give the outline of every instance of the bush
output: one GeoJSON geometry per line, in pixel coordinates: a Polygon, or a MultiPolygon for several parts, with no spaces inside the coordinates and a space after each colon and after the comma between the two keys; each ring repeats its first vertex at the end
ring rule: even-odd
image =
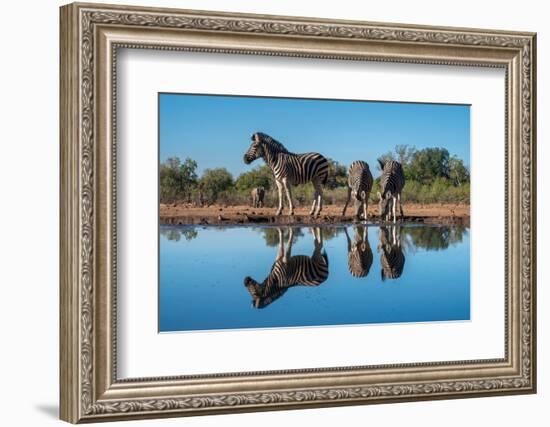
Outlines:
{"type": "MultiPolygon", "coordinates": [[[[159,167],[160,199],[161,203],[193,203],[199,205],[218,203],[229,205],[251,205],[251,189],[261,186],[266,189],[264,207],[274,207],[278,206],[278,195],[272,172],[267,165],[263,164],[247,172],[240,174],[235,181],[230,172],[224,168],[206,169],[199,180],[196,171],[198,166],[194,160],[187,158],[182,162],[176,156],[168,159],[159,167]]],[[[470,203],[470,178],[469,171],[462,161],[455,156],[451,156],[445,148],[428,148],[420,150],[410,146],[404,145],[395,147],[395,153],[389,151],[380,158],[398,160],[403,164],[406,181],[402,196],[403,203],[470,203]]],[[[329,176],[323,190],[325,204],[343,205],[347,197],[347,167],[329,158],[329,176]]],[[[310,207],[313,201],[314,189],[310,183],[291,188],[296,207],[310,207]]],[[[377,194],[380,190],[380,181],[378,177],[374,181],[368,204],[377,204],[379,199],[377,194]]],[[[283,205],[287,205],[286,196],[283,192],[283,205]]],[[[378,175],[373,166],[371,164],[371,172],[378,175]]]]}
{"type": "Polygon", "coordinates": [[[199,187],[204,196],[205,201],[209,204],[216,203],[221,193],[226,192],[231,189],[233,189],[233,178],[229,171],[224,168],[216,168],[212,169],[206,169],[203,174],[199,182],[199,187]]]}

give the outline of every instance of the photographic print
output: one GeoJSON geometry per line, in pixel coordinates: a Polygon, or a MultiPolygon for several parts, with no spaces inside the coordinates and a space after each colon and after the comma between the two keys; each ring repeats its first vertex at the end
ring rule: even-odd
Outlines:
{"type": "Polygon", "coordinates": [[[60,361],[60,419],[74,423],[93,422],[535,393],[537,384],[536,293],[536,34],[531,32],[415,25],[158,8],[73,3],[60,8],[60,361]],[[224,357],[210,357],[221,348],[224,357]]]}
{"type": "Polygon", "coordinates": [[[257,328],[303,327],[470,320],[470,105],[319,99],[310,99],[171,93],[158,94],[160,231],[159,236],[159,332],[173,332],[257,328]]]}

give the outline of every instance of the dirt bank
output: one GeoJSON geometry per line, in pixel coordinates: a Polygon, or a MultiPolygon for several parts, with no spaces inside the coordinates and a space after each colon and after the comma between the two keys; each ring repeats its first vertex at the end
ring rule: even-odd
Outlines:
{"type": "MultiPolygon", "coordinates": [[[[276,208],[253,208],[249,206],[227,206],[215,205],[208,207],[199,207],[181,204],[160,205],[160,224],[209,224],[218,225],[251,224],[329,224],[350,223],[354,221],[353,214],[353,207],[347,210],[347,216],[341,217],[342,206],[336,205],[325,205],[319,218],[313,218],[309,216],[309,208],[295,208],[295,216],[289,217],[286,208],[281,216],[275,216],[276,208]]],[[[469,205],[445,204],[404,204],[404,221],[410,223],[446,224],[469,225],[470,217],[470,210],[469,205]]],[[[369,206],[368,214],[370,222],[380,222],[377,206],[369,206]]]]}

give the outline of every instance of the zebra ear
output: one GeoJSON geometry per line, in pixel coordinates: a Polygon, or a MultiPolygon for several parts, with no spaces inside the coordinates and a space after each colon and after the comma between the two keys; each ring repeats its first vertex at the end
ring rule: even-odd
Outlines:
{"type": "Polygon", "coordinates": [[[377,159],[380,166],[381,171],[382,170],[384,169],[385,163],[382,159],[378,158],[380,159],[377,159]]]}

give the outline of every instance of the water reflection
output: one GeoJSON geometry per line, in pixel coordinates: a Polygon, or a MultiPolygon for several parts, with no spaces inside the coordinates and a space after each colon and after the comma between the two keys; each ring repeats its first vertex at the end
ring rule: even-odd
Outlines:
{"type": "MultiPolygon", "coordinates": [[[[346,236],[348,260],[348,270],[354,278],[367,278],[373,263],[373,252],[370,244],[367,223],[348,227],[318,227],[309,229],[313,237],[314,249],[311,257],[303,255],[291,256],[292,246],[299,239],[305,236],[306,228],[287,227],[286,232],[287,236],[286,251],[284,247],[285,231],[282,227],[265,227],[256,229],[262,236],[267,246],[279,248],[275,261],[266,279],[260,283],[248,276],[244,278],[244,283],[252,299],[252,306],[256,308],[265,308],[286,293],[290,287],[299,285],[316,286],[324,282],[328,276],[328,254],[323,250],[323,240],[333,239],[343,232],[346,236]]],[[[444,250],[453,244],[462,242],[465,227],[409,226],[392,225],[388,226],[380,226],[378,230],[379,243],[377,249],[380,254],[380,277],[382,281],[399,279],[403,274],[406,259],[404,246],[413,251],[420,249],[433,250],[444,250]]]]}
{"type": "Polygon", "coordinates": [[[198,237],[198,232],[196,228],[192,227],[179,228],[173,227],[160,227],[160,234],[168,240],[177,242],[181,240],[182,235],[186,241],[190,241],[198,237]]]}
{"type": "Polygon", "coordinates": [[[428,321],[465,320],[470,318],[470,246],[469,227],[401,224],[383,226],[361,223],[352,225],[327,225],[315,228],[303,226],[244,226],[224,227],[202,226],[160,226],[160,244],[159,331],[171,331],[380,323],[428,321]]]}
{"type": "MultiPolygon", "coordinates": [[[[324,282],[328,276],[328,256],[325,250],[321,253],[324,240],[333,239],[343,232],[346,236],[349,272],[353,277],[363,279],[367,277],[373,264],[373,253],[370,243],[367,223],[353,226],[329,227],[318,227],[309,229],[314,238],[314,251],[311,257],[303,255],[291,256],[292,246],[299,239],[305,235],[306,228],[287,227],[287,250],[284,249],[284,229],[280,227],[265,227],[256,229],[262,236],[267,246],[278,247],[278,254],[269,274],[261,284],[248,276],[243,281],[252,298],[252,306],[256,308],[264,308],[282,296],[290,287],[298,285],[316,286],[324,282]]],[[[380,277],[382,281],[399,279],[403,274],[406,260],[404,247],[413,252],[419,249],[432,250],[444,250],[454,244],[462,242],[463,236],[466,231],[466,227],[432,226],[413,226],[391,225],[378,227],[378,242],[377,251],[380,255],[380,277]]]]}
{"type": "Polygon", "coordinates": [[[420,248],[430,250],[444,250],[455,244],[463,242],[463,237],[466,231],[466,227],[460,226],[405,226],[403,230],[407,236],[407,246],[413,248],[420,248]]]}
{"type": "Polygon", "coordinates": [[[379,236],[380,242],[378,247],[378,251],[381,251],[380,261],[381,267],[381,277],[382,281],[389,279],[396,279],[402,276],[405,263],[405,258],[401,244],[401,226],[381,226],[379,230],[379,236]]]}
{"type": "MultiPolygon", "coordinates": [[[[266,246],[273,247],[277,247],[280,243],[280,235],[279,231],[285,227],[255,227],[254,230],[261,234],[265,242],[266,246]]],[[[342,232],[342,228],[338,227],[317,227],[322,235],[322,239],[326,241],[330,240],[338,236],[342,232]]],[[[292,228],[293,242],[294,243],[300,238],[304,236],[308,229],[304,227],[286,227],[287,228],[292,228]]]]}
{"type": "MultiPolygon", "coordinates": [[[[282,228],[278,227],[261,227],[254,229],[260,234],[261,234],[265,242],[266,246],[272,247],[276,247],[281,245],[281,238],[282,228]]],[[[301,228],[293,228],[292,231],[292,243],[294,243],[305,234],[301,228]]]]}
{"type": "Polygon", "coordinates": [[[347,227],[344,227],[347,242],[348,260],[348,267],[352,276],[359,278],[365,277],[368,275],[373,262],[373,253],[368,238],[368,227],[365,225],[358,225],[353,227],[354,231],[354,237],[353,242],[348,233],[347,227]]]}
{"type": "Polygon", "coordinates": [[[291,254],[294,236],[294,229],[289,227],[286,251],[283,244],[284,237],[282,228],[275,228],[278,238],[278,252],[274,263],[268,276],[261,284],[248,276],[244,278],[244,283],[252,298],[252,305],[256,308],[263,308],[269,305],[286,293],[289,288],[297,285],[312,286],[317,286],[323,283],[328,277],[329,272],[328,268],[329,264],[327,255],[323,248],[323,237],[320,228],[310,228],[314,243],[314,250],[311,256],[291,254]]]}

